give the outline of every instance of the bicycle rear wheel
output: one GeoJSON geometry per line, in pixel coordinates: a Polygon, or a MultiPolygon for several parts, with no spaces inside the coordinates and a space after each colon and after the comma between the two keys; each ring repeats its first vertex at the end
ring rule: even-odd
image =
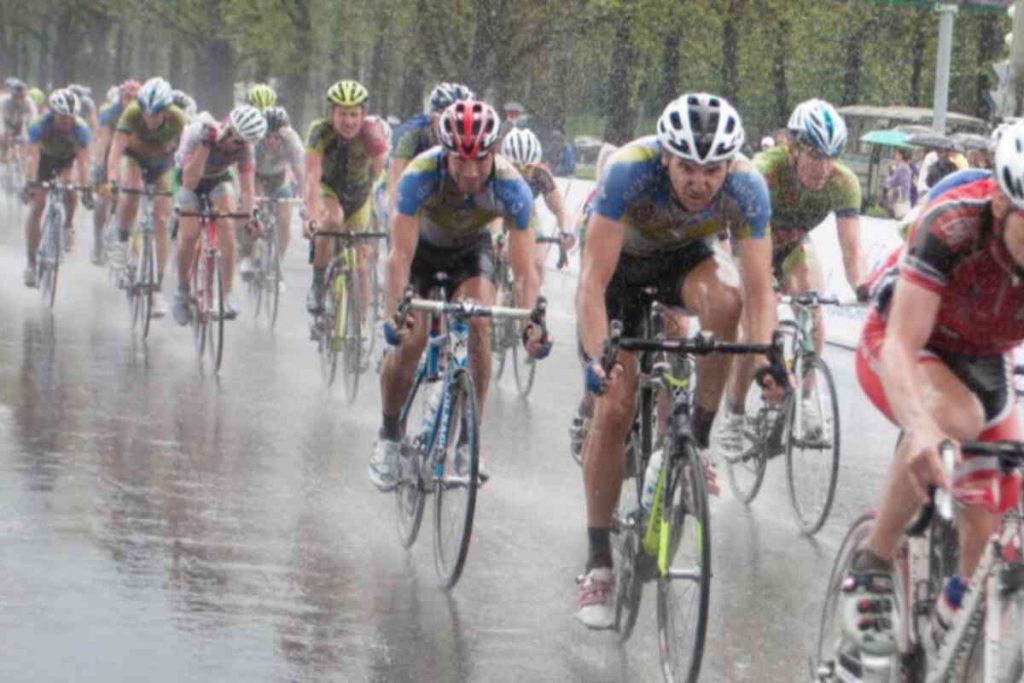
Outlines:
{"type": "Polygon", "coordinates": [[[798,526],[803,534],[812,535],[820,529],[827,519],[834,500],[840,460],[840,439],[838,401],[834,383],[830,370],[822,358],[815,356],[804,356],[800,382],[790,405],[785,438],[786,444],[787,483],[790,501],[798,526]],[[816,411],[816,415],[802,415],[803,427],[797,424],[797,407],[804,411],[810,407],[816,411]],[[808,429],[808,423],[817,419],[815,430],[808,429]],[[795,437],[798,427],[802,433],[800,438],[795,437]]]}
{"type": "Polygon", "coordinates": [[[338,335],[339,320],[343,320],[344,312],[343,308],[346,300],[344,276],[339,270],[332,266],[328,271],[326,278],[326,289],[323,306],[323,312],[320,318],[321,328],[318,341],[318,351],[322,376],[327,387],[332,386],[336,376],[338,360],[338,350],[342,340],[338,335]]]}
{"type": "Polygon", "coordinates": [[[730,487],[737,499],[746,504],[750,504],[756,497],[763,483],[768,457],[768,444],[774,430],[776,421],[780,416],[778,410],[764,404],[758,391],[748,391],[745,423],[743,428],[742,449],[739,455],[724,457],[728,470],[730,487]]]}
{"type": "Polygon", "coordinates": [[[406,436],[403,440],[399,463],[399,478],[395,489],[396,497],[397,526],[401,543],[406,548],[410,548],[416,541],[422,520],[426,497],[423,479],[422,462],[429,446],[429,429],[424,428],[434,417],[429,413],[428,394],[424,381],[425,373],[419,371],[405,407],[402,422],[405,426],[406,436]],[[410,437],[410,427],[413,432],[410,437]]]}
{"type": "Polygon", "coordinates": [[[361,294],[358,274],[351,269],[345,273],[346,293],[343,314],[338,316],[337,338],[341,344],[343,377],[346,400],[351,404],[356,398],[361,370],[362,352],[362,331],[360,309],[361,294]]]}
{"type": "Polygon", "coordinates": [[[700,456],[689,440],[679,445],[682,450],[666,464],[667,470],[661,510],[653,514],[661,514],[657,585],[657,615],[659,650],[663,675],[666,681],[696,681],[699,676],[705,643],[709,608],[711,580],[711,544],[710,519],[704,470],[700,456]]]}
{"type": "Polygon", "coordinates": [[[442,423],[429,460],[435,468],[434,543],[435,566],[442,586],[450,590],[460,578],[470,546],[478,485],[479,455],[478,428],[473,380],[467,370],[461,369],[455,372],[449,387],[449,404],[446,421],[442,423]]]}

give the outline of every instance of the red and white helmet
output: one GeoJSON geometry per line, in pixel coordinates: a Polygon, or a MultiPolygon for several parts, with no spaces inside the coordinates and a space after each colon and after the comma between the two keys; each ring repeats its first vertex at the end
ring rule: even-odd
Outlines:
{"type": "Polygon", "coordinates": [[[500,119],[495,109],[483,101],[466,100],[453,103],[442,113],[439,125],[441,143],[445,149],[459,155],[460,159],[469,160],[480,158],[495,146],[499,138],[500,119]]]}

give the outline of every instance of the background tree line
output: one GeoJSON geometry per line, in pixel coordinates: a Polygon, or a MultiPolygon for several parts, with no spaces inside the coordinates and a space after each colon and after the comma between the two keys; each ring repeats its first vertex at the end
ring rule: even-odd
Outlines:
{"type": "MultiPolygon", "coordinates": [[[[285,104],[297,121],[319,114],[325,87],[339,78],[357,78],[369,87],[375,112],[403,117],[420,111],[425,90],[436,80],[462,80],[498,103],[512,98],[525,104],[540,122],[621,142],[649,125],[666,101],[686,89],[718,92],[738,104],[750,131],[764,131],[783,125],[793,104],[816,95],[840,105],[854,103],[931,105],[937,19],[931,9],[889,5],[863,0],[341,0],[0,0],[0,74],[14,74],[43,87],[77,81],[92,85],[99,92],[127,76],[163,75],[198,98],[201,106],[221,114],[231,107],[234,82],[275,78],[285,104]]],[[[987,118],[985,92],[994,86],[990,65],[1006,52],[1002,38],[1010,23],[1004,12],[960,12],[956,21],[950,100],[951,109],[987,118]]]]}

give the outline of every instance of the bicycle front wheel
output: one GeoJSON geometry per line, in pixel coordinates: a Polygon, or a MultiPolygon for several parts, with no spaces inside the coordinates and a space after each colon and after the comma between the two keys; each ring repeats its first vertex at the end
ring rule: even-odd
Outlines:
{"type": "Polygon", "coordinates": [[[380,287],[378,268],[379,259],[371,257],[370,261],[367,265],[368,273],[368,302],[365,321],[363,327],[366,331],[366,342],[363,356],[368,361],[372,359],[377,339],[378,325],[383,316],[384,297],[380,287]]]}
{"type": "Polygon", "coordinates": [[[346,299],[344,276],[336,268],[332,267],[328,270],[326,278],[326,289],[324,297],[323,312],[318,321],[320,325],[318,340],[318,351],[322,376],[327,387],[331,387],[335,379],[337,370],[338,351],[341,343],[341,338],[338,334],[339,321],[344,319],[344,307],[346,299]]]}
{"type": "Polygon", "coordinates": [[[54,305],[62,250],[63,214],[59,212],[48,212],[43,237],[43,244],[39,256],[40,288],[44,304],[52,309],[54,305]]]}
{"type": "Polygon", "coordinates": [[[450,590],[460,578],[470,545],[478,484],[479,464],[479,449],[475,391],[471,376],[467,370],[459,369],[451,380],[447,420],[442,422],[432,450],[431,462],[434,468],[435,503],[434,510],[434,547],[435,565],[442,587],[450,590]]]}
{"type": "Polygon", "coordinates": [[[747,399],[747,405],[742,432],[742,447],[738,454],[725,456],[730,487],[737,499],[748,505],[755,499],[762,485],[767,465],[769,441],[774,430],[776,421],[780,416],[778,410],[764,404],[759,391],[749,391],[747,399]]]}
{"type": "Polygon", "coordinates": [[[199,247],[193,264],[191,289],[192,295],[192,309],[191,321],[195,346],[199,363],[201,369],[204,360],[209,333],[208,332],[210,313],[209,277],[207,271],[209,263],[199,247]]]}
{"type": "Polygon", "coordinates": [[[513,364],[513,372],[519,394],[521,398],[527,398],[531,391],[534,383],[537,365],[534,359],[528,355],[515,336],[513,330],[513,338],[511,342],[511,352],[513,364]]]}
{"type": "Polygon", "coordinates": [[[153,240],[149,234],[143,234],[142,244],[138,254],[138,262],[134,272],[136,276],[129,284],[133,322],[133,329],[140,329],[143,339],[148,337],[152,313],[152,293],[155,286],[153,244],[153,240]]]}
{"type": "Polygon", "coordinates": [[[815,355],[802,358],[803,368],[800,381],[790,405],[785,439],[786,445],[787,483],[791,505],[801,532],[807,535],[815,534],[826,522],[834,500],[838,476],[840,453],[840,434],[837,392],[830,370],[822,358],[815,355]]]}
{"type": "Polygon", "coordinates": [[[206,256],[208,261],[209,293],[212,297],[207,296],[211,307],[210,324],[208,328],[210,336],[209,341],[209,359],[212,369],[216,374],[221,369],[223,357],[225,329],[225,305],[221,257],[218,251],[206,256]]]}
{"type": "Polygon", "coordinates": [[[348,270],[345,276],[346,292],[343,311],[339,313],[337,321],[338,328],[336,338],[341,343],[342,363],[345,395],[347,402],[352,403],[356,398],[361,370],[362,355],[362,331],[360,309],[361,298],[358,274],[353,270],[348,270]]]}
{"type": "Polygon", "coordinates": [[[268,324],[271,330],[275,327],[278,316],[280,297],[280,290],[283,282],[279,251],[276,236],[269,241],[269,268],[267,272],[265,284],[267,291],[264,296],[265,307],[268,318],[268,324]]]}
{"type": "Polygon", "coordinates": [[[699,676],[706,636],[711,586],[711,541],[709,509],[704,471],[701,458],[691,442],[685,441],[680,445],[681,451],[667,465],[665,486],[660,516],[657,594],[657,617],[659,650],[663,675],[666,681],[696,681],[699,676]]]}
{"type": "Polygon", "coordinates": [[[430,428],[433,422],[433,407],[429,405],[429,386],[424,383],[425,372],[420,371],[408,397],[402,421],[406,428],[406,437],[402,443],[402,451],[399,457],[399,476],[395,490],[397,506],[397,526],[401,543],[406,548],[410,548],[416,541],[422,520],[426,495],[423,479],[422,464],[429,446],[430,428]]]}

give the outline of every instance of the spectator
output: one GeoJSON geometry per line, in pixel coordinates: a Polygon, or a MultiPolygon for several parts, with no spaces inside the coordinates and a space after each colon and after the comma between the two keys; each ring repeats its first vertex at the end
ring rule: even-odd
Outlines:
{"type": "Polygon", "coordinates": [[[760,146],[760,151],[764,151],[772,148],[776,146],[776,140],[770,136],[766,136],[761,139],[760,146]]]}
{"type": "Polygon", "coordinates": [[[562,177],[571,177],[574,175],[576,163],[576,152],[574,144],[572,140],[565,139],[564,131],[560,129],[556,129],[555,134],[557,138],[561,143],[561,147],[556,168],[555,175],[562,177]]]}
{"type": "Polygon", "coordinates": [[[943,178],[959,169],[954,159],[955,151],[947,149],[936,150],[937,157],[934,162],[928,167],[926,179],[927,189],[933,187],[943,178]]]}
{"type": "Polygon", "coordinates": [[[885,205],[891,217],[898,219],[902,219],[910,209],[911,205],[912,171],[910,165],[910,152],[902,148],[896,148],[894,157],[891,163],[888,177],[885,183],[885,205]]]}

